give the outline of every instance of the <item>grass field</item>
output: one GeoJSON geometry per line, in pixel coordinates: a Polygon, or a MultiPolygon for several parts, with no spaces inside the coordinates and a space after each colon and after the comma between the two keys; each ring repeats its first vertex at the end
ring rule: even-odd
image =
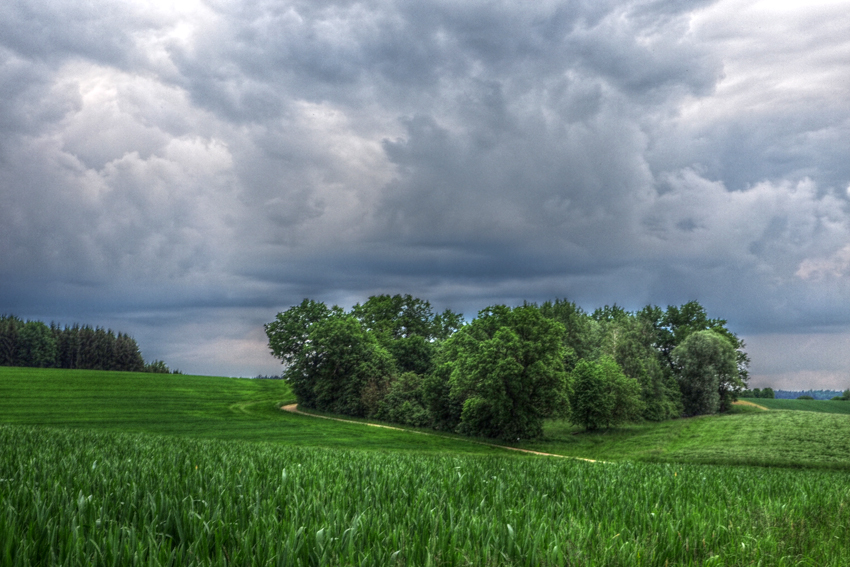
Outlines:
{"type": "Polygon", "coordinates": [[[850,401],[816,400],[802,400],[770,399],[753,398],[745,400],[763,406],[771,410],[784,410],[805,411],[821,413],[832,413],[837,414],[850,415],[850,401]]]}
{"type": "Polygon", "coordinates": [[[119,432],[141,432],[201,438],[275,442],[290,445],[445,453],[501,454],[505,451],[458,439],[431,437],[293,415],[279,410],[281,404],[295,400],[286,383],[279,380],[251,380],[216,377],[71,370],[0,367],[0,423],[88,429],[119,432]]]}
{"type": "Polygon", "coordinates": [[[279,444],[6,425],[0,433],[0,564],[12,567],[28,565],[353,565],[376,566],[410,565],[693,566],[796,565],[844,567],[850,563],[850,473],[830,471],[628,463],[586,463],[574,460],[339,450],[283,446],[279,444]]]}
{"type": "Polygon", "coordinates": [[[846,415],[739,408],[736,414],[640,425],[588,435],[563,422],[548,422],[546,439],[521,445],[551,452],[617,461],[603,463],[525,456],[450,436],[429,436],[289,414],[277,408],[293,399],[285,382],[208,377],[0,368],[0,565],[528,565],[625,566],[850,565],[850,419],[846,415]],[[700,465],[688,463],[784,465],[780,468],[700,465]]]}

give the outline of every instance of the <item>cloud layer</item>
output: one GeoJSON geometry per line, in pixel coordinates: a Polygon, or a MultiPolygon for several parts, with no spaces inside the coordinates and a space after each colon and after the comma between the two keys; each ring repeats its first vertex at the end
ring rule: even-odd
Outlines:
{"type": "Polygon", "coordinates": [[[133,333],[147,352],[189,372],[248,375],[276,370],[262,343],[261,324],[305,296],[349,305],[377,292],[411,293],[471,315],[490,303],[567,297],[589,308],[615,302],[630,308],[697,300],[758,346],[752,369],[758,380],[791,387],[798,380],[847,386],[835,359],[787,345],[790,336],[850,341],[850,203],[850,15],[844,2],[793,3],[741,1],[515,2],[230,2],[101,1],[82,4],[23,0],[0,8],[0,308],[18,315],[108,325],[133,333]],[[779,367],[769,360],[778,351],[799,353],[799,361],[779,367]]]}

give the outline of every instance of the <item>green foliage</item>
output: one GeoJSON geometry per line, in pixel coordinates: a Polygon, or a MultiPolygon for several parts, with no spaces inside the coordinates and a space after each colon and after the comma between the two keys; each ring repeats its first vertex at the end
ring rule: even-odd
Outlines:
{"type": "Polygon", "coordinates": [[[815,399],[811,396],[807,395],[802,395],[797,398],[799,400],[813,400],[815,399]]]}
{"type": "MultiPolygon", "coordinates": [[[[302,407],[332,411],[331,407],[345,407],[348,415],[374,416],[409,424],[414,414],[416,423],[472,435],[514,439],[540,436],[543,417],[556,414],[569,415],[568,388],[564,377],[582,361],[597,362],[609,356],[629,381],[609,380],[608,396],[620,386],[624,399],[630,400],[635,383],[639,389],[638,404],[618,403],[600,424],[588,423],[588,428],[607,427],[637,418],[631,410],[640,406],[643,420],[661,421],[681,416],[683,412],[728,411],[737,394],[744,388],[748,361],[741,341],[725,327],[726,320],[709,318],[697,301],[664,310],[653,306],[631,313],[616,305],[602,307],[589,314],[567,300],[525,305],[516,309],[501,305],[485,309],[466,327],[460,315],[447,311],[435,316],[429,302],[406,295],[379,295],[353,307],[350,313],[308,300],[282,313],[266,327],[272,353],[284,362],[284,373],[302,407]],[[724,366],[723,373],[704,376],[713,390],[700,400],[696,393],[704,386],[697,375],[682,375],[692,367],[678,362],[672,354],[693,335],[709,330],[729,345],[723,352],[732,352],[734,371],[724,366]],[[346,323],[348,348],[333,350],[328,342],[316,341],[313,336],[328,321],[348,317],[360,323],[359,331],[352,322],[346,323]],[[411,394],[407,385],[387,399],[397,382],[396,374],[415,373],[417,391],[415,403],[405,398],[411,394]],[[551,342],[553,325],[558,326],[559,344],[551,342]],[[338,394],[349,401],[343,405],[329,400],[338,394]],[[354,359],[330,362],[345,352],[354,359]],[[376,346],[381,348],[380,354],[365,354],[376,346]],[[687,409],[682,401],[685,389],[689,400],[687,409]],[[375,364],[354,361],[375,359],[375,364]],[[527,320],[521,324],[519,313],[527,320]]],[[[577,385],[576,395],[584,396],[577,385]]]]}
{"type": "Polygon", "coordinates": [[[731,402],[730,393],[744,386],[739,377],[735,351],[727,339],[714,331],[697,331],[692,333],[678,346],[671,352],[671,359],[677,372],[685,414],[690,416],[715,413],[727,409],[731,402]]]}
{"type": "Polygon", "coordinates": [[[426,407],[423,384],[424,380],[422,376],[412,372],[406,372],[390,382],[387,393],[378,404],[378,408],[374,415],[376,419],[417,427],[425,427],[431,425],[432,419],[426,407]]]}
{"type": "Polygon", "coordinates": [[[55,366],[57,350],[56,341],[50,328],[44,323],[37,321],[28,321],[21,326],[18,336],[16,366],[43,368],[55,366]]]}
{"type": "Polygon", "coordinates": [[[324,303],[304,299],[301,304],[278,314],[274,321],[264,326],[266,334],[269,340],[269,346],[273,355],[281,360],[286,367],[293,365],[301,358],[303,349],[309,339],[310,328],[313,324],[330,316],[331,312],[324,303]]]}
{"type": "Polygon", "coordinates": [[[16,366],[18,354],[18,338],[23,322],[15,316],[4,315],[0,317],[0,366],[16,366]]]}
{"type": "Polygon", "coordinates": [[[571,374],[572,390],[570,398],[571,413],[570,420],[588,430],[593,430],[607,427],[614,405],[614,398],[608,394],[608,388],[603,374],[599,365],[595,362],[584,359],[579,361],[571,374]]]}
{"type": "Polygon", "coordinates": [[[739,393],[739,397],[744,398],[771,399],[775,399],[775,393],[773,389],[769,387],[763,389],[755,388],[751,390],[747,389],[739,393]]]}
{"type": "Polygon", "coordinates": [[[433,371],[433,360],[436,343],[430,341],[425,337],[418,335],[413,335],[408,337],[402,337],[389,341],[384,345],[393,358],[397,367],[400,372],[410,372],[424,376],[433,371]]]}
{"type": "Polygon", "coordinates": [[[157,374],[183,374],[178,370],[171,370],[163,361],[159,360],[154,360],[153,362],[145,364],[141,370],[143,372],[157,374]]]}
{"type": "Polygon", "coordinates": [[[681,396],[678,386],[670,373],[665,373],[654,345],[655,335],[651,326],[645,319],[629,314],[620,314],[616,317],[610,317],[611,321],[605,324],[605,333],[601,350],[612,357],[622,369],[625,375],[637,381],[640,385],[643,404],[643,417],[648,420],[659,421],[678,417],[682,414],[681,396]]]}
{"type": "Polygon", "coordinates": [[[584,312],[579,306],[565,299],[557,299],[553,302],[548,301],[539,306],[539,310],[544,317],[557,321],[565,326],[564,344],[567,348],[568,366],[566,370],[570,371],[579,359],[596,359],[601,338],[600,325],[595,319],[584,312]]]}
{"type": "Polygon", "coordinates": [[[328,318],[318,321],[311,327],[308,344],[302,349],[303,364],[294,364],[294,368],[302,367],[307,375],[312,392],[313,409],[360,417],[374,414],[387,390],[395,369],[392,358],[372,334],[368,333],[354,316],[335,313],[328,318]]]}
{"type": "Polygon", "coordinates": [[[563,325],[542,316],[536,307],[526,306],[513,309],[503,306],[496,306],[481,311],[478,318],[449,338],[450,349],[456,356],[450,363],[450,397],[462,405],[459,430],[470,435],[509,439],[540,437],[544,418],[568,412],[567,377],[564,367],[563,325]]]}
{"type": "Polygon", "coordinates": [[[0,366],[51,367],[70,369],[84,369],[130,371],[143,371],[145,364],[135,340],[128,335],[120,333],[116,336],[113,330],[76,325],[63,327],[53,323],[49,326],[39,321],[23,321],[13,316],[1,316],[0,321],[0,366]]]}
{"type": "Polygon", "coordinates": [[[679,306],[668,306],[666,311],[662,311],[658,306],[648,306],[639,312],[638,316],[653,326],[656,334],[656,347],[665,366],[675,373],[676,367],[671,353],[693,333],[700,331],[711,330],[724,337],[736,351],[736,361],[739,379],[745,385],[748,378],[749,358],[744,349],[745,343],[726,327],[727,320],[716,318],[709,318],[704,308],[695,300],[679,306]]]}
{"type": "Polygon", "coordinates": [[[380,295],[370,297],[363,305],[357,304],[352,309],[351,314],[361,321],[365,329],[377,336],[383,344],[386,340],[415,336],[430,338],[434,331],[434,314],[429,302],[407,295],[380,295]]]}
{"type": "Polygon", "coordinates": [[[589,430],[611,427],[625,422],[639,420],[644,409],[639,382],[626,376],[616,362],[609,357],[604,356],[596,362],[584,360],[579,361],[572,373],[572,393],[570,397],[571,407],[570,418],[572,422],[589,430]]]}
{"type": "Polygon", "coordinates": [[[433,369],[433,359],[436,342],[447,338],[462,325],[462,316],[447,310],[439,315],[434,315],[430,302],[407,295],[380,295],[370,297],[363,305],[357,304],[352,309],[351,314],[356,317],[367,331],[374,335],[380,344],[390,352],[399,372],[412,372],[422,375],[430,373],[433,369]]]}

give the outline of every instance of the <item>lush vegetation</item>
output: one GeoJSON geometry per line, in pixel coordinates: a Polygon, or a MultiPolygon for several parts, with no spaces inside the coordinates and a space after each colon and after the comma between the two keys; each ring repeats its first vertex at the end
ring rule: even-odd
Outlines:
{"type": "Polygon", "coordinates": [[[14,316],[2,315],[0,319],[0,366],[128,371],[135,372],[171,373],[165,362],[157,360],[146,364],[135,340],[128,335],[99,327],[74,325],[63,327],[54,323],[49,326],[40,321],[24,321],[14,316]]]}
{"type": "Polygon", "coordinates": [[[433,456],[336,451],[267,444],[0,425],[0,563],[10,566],[37,565],[524,565],[639,566],[684,565],[798,565],[843,566],[849,564],[850,482],[847,472],[622,463],[607,464],[540,458],[433,456]]]}
{"type": "Polygon", "coordinates": [[[428,302],[408,296],[381,295],[353,307],[349,312],[307,299],[284,312],[266,326],[270,349],[284,364],[283,376],[291,385],[301,407],[357,417],[377,418],[403,424],[513,441],[541,437],[545,419],[562,417],[591,430],[644,419],[654,421],[728,411],[739,393],[746,388],[748,361],[743,342],[726,327],[726,320],[710,318],[696,301],[665,310],[651,305],[636,313],[608,306],[589,314],[567,300],[510,307],[499,305],[487,307],[469,324],[450,310],[435,315],[428,302]]]}

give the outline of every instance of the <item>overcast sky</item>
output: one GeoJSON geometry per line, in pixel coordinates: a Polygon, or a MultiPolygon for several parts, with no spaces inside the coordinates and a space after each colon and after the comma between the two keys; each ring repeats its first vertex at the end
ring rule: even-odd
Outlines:
{"type": "Polygon", "coordinates": [[[567,298],[589,310],[613,302],[630,309],[697,300],[749,343],[753,387],[850,388],[850,4],[849,0],[439,1],[407,0],[323,1],[109,1],[18,0],[0,3],[0,311],[31,319],[106,326],[135,336],[147,360],[158,358],[188,373],[241,376],[279,373],[279,363],[268,354],[262,324],[305,297],[349,307],[377,293],[409,293],[471,317],[489,304],[567,298]]]}

